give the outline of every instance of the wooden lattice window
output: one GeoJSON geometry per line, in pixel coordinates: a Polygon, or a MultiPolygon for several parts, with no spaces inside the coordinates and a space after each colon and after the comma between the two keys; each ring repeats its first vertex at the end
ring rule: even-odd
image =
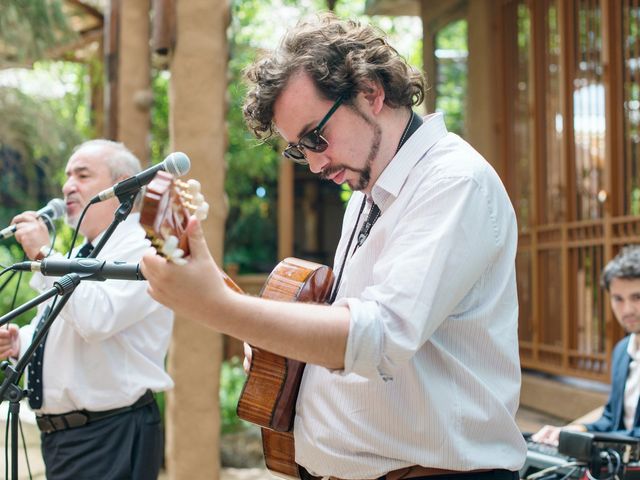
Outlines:
{"type": "Polygon", "coordinates": [[[520,310],[519,327],[521,360],[524,368],[608,381],[610,349],[624,333],[612,317],[605,292],[599,283],[601,269],[623,244],[640,243],[640,83],[639,0],[543,0],[505,0],[501,5],[504,87],[509,99],[503,107],[504,147],[507,186],[518,217],[519,241],[516,263],[520,310]]]}
{"type": "Polygon", "coordinates": [[[623,94],[624,98],[623,107],[624,152],[623,159],[624,182],[623,215],[640,215],[640,37],[640,6],[638,0],[625,0],[623,8],[622,30],[623,62],[623,94]]]}

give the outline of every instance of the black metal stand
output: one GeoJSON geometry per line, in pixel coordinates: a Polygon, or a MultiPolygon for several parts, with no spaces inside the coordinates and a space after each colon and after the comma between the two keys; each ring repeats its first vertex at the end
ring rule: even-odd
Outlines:
{"type": "MultiPolygon", "coordinates": [[[[69,274],[54,283],[54,287],[30,302],[30,308],[49,299],[55,295],[62,295],[47,317],[42,327],[14,368],[9,361],[3,361],[0,365],[0,369],[5,373],[5,378],[0,388],[0,403],[6,399],[10,402],[9,410],[10,414],[12,480],[18,480],[18,426],[20,406],[20,401],[26,396],[27,392],[22,390],[18,384],[24,370],[29,363],[36,349],[41,343],[57,315],[64,306],[81,280],[79,274],[69,274]]],[[[19,308],[2,317],[2,325],[22,313],[23,307],[19,308]]]]}
{"type": "MultiPolygon", "coordinates": [[[[4,381],[0,387],[0,403],[7,399],[10,403],[9,407],[11,435],[11,480],[18,480],[18,439],[20,402],[28,393],[19,387],[19,381],[31,359],[35,351],[43,341],[55,319],[58,315],[83,277],[75,273],[71,273],[64,276],[54,283],[54,287],[0,318],[0,326],[4,325],[21,314],[56,295],[60,295],[60,298],[54,301],[54,306],[48,315],[34,339],[14,367],[9,361],[3,361],[0,366],[5,375],[4,381]]],[[[121,203],[114,215],[114,219],[88,257],[95,258],[102,249],[120,223],[125,220],[132,210],[137,192],[119,197],[121,203]]]]}
{"type": "Polygon", "coordinates": [[[120,205],[114,214],[114,220],[105,231],[102,237],[89,256],[89,258],[95,258],[102,249],[119,224],[127,218],[133,207],[135,198],[139,192],[134,192],[136,193],[125,195],[122,197],[118,197],[121,202],[120,205]]]}

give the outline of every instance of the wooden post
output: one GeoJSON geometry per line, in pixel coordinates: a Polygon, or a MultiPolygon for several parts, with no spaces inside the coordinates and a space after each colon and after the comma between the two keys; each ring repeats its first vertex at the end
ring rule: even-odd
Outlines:
{"type": "Polygon", "coordinates": [[[477,0],[468,3],[468,76],[467,85],[468,91],[467,104],[465,110],[465,138],[486,158],[504,179],[504,174],[499,156],[498,134],[495,105],[499,103],[499,97],[503,94],[494,87],[498,81],[498,70],[494,68],[488,68],[488,60],[485,52],[495,51],[494,22],[494,0],[477,0]]]}
{"type": "Polygon", "coordinates": [[[119,48],[120,6],[120,0],[110,0],[108,13],[105,17],[104,40],[104,61],[105,77],[104,100],[104,137],[110,139],[116,139],[118,130],[117,119],[118,121],[118,80],[119,74],[118,70],[119,62],[118,58],[119,48]]]}
{"type": "MultiPolygon", "coordinates": [[[[215,259],[220,263],[222,259],[226,209],[224,195],[224,155],[226,147],[225,116],[226,112],[227,62],[228,57],[226,31],[229,21],[229,7],[227,1],[189,0],[176,3],[176,44],[171,65],[170,102],[170,129],[172,150],[184,151],[191,159],[192,167],[188,176],[201,181],[203,193],[211,206],[209,217],[203,224],[207,241],[215,259]]],[[[168,368],[176,384],[167,401],[167,472],[170,479],[204,478],[214,480],[219,479],[219,373],[222,356],[222,342],[220,334],[182,318],[176,318],[168,368]]]]}
{"type": "Polygon", "coordinates": [[[143,165],[149,161],[149,150],[148,139],[150,127],[150,110],[152,103],[152,96],[150,88],[150,49],[149,45],[150,29],[149,14],[150,0],[128,0],[121,2],[118,57],[117,106],[117,129],[116,138],[123,143],[139,158],[143,165]]]}
{"type": "Polygon", "coordinates": [[[285,159],[281,160],[278,182],[278,261],[293,255],[294,207],[294,163],[285,159]]]}
{"type": "Polygon", "coordinates": [[[431,28],[429,13],[430,4],[427,3],[426,0],[422,0],[420,4],[420,11],[423,28],[423,68],[425,75],[427,89],[425,93],[425,100],[424,104],[427,113],[431,113],[435,111],[436,101],[436,91],[435,93],[437,69],[435,58],[435,32],[431,28]]]}

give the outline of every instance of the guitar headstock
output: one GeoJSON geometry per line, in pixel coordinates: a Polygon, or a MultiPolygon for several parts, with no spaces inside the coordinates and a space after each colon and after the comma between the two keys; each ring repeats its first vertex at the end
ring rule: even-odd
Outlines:
{"type": "Polygon", "coordinates": [[[202,221],[207,217],[209,206],[200,192],[200,183],[195,180],[184,181],[174,178],[172,174],[160,170],[147,187],[143,199],[140,216],[140,224],[144,229],[147,237],[160,255],[178,264],[185,263],[184,257],[188,255],[188,242],[185,232],[189,217],[193,214],[202,221]]]}

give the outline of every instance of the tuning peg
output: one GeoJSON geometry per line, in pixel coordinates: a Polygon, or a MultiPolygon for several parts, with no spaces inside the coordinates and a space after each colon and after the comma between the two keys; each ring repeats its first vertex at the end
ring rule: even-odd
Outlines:
{"type": "Polygon", "coordinates": [[[194,179],[188,179],[187,184],[188,188],[191,194],[195,196],[200,193],[201,189],[201,183],[194,179]]]}
{"type": "Polygon", "coordinates": [[[196,209],[194,213],[195,216],[201,221],[205,220],[207,218],[209,209],[209,205],[207,202],[203,201],[202,202],[196,209]]]}
{"type": "Polygon", "coordinates": [[[165,241],[161,249],[161,253],[165,256],[169,258],[173,256],[175,252],[178,248],[179,239],[174,235],[170,235],[165,241]]]}
{"type": "Polygon", "coordinates": [[[172,262],[178,265],[184,265],[188,262],[183,258],[184,256],[184,251],[179,248],[174,251],[173,255],[170,259],[172,262]]]}
{"type": "Polygon", "coordinates": [[[179,240],[176,236],[170,235],[166,240],[163,247],[162,246],[161,252],[165,257],[174,263],[180,265],[186,264],[186,260],[184,258],[184,251],[180,248],[178,248],[179,240]]]}

